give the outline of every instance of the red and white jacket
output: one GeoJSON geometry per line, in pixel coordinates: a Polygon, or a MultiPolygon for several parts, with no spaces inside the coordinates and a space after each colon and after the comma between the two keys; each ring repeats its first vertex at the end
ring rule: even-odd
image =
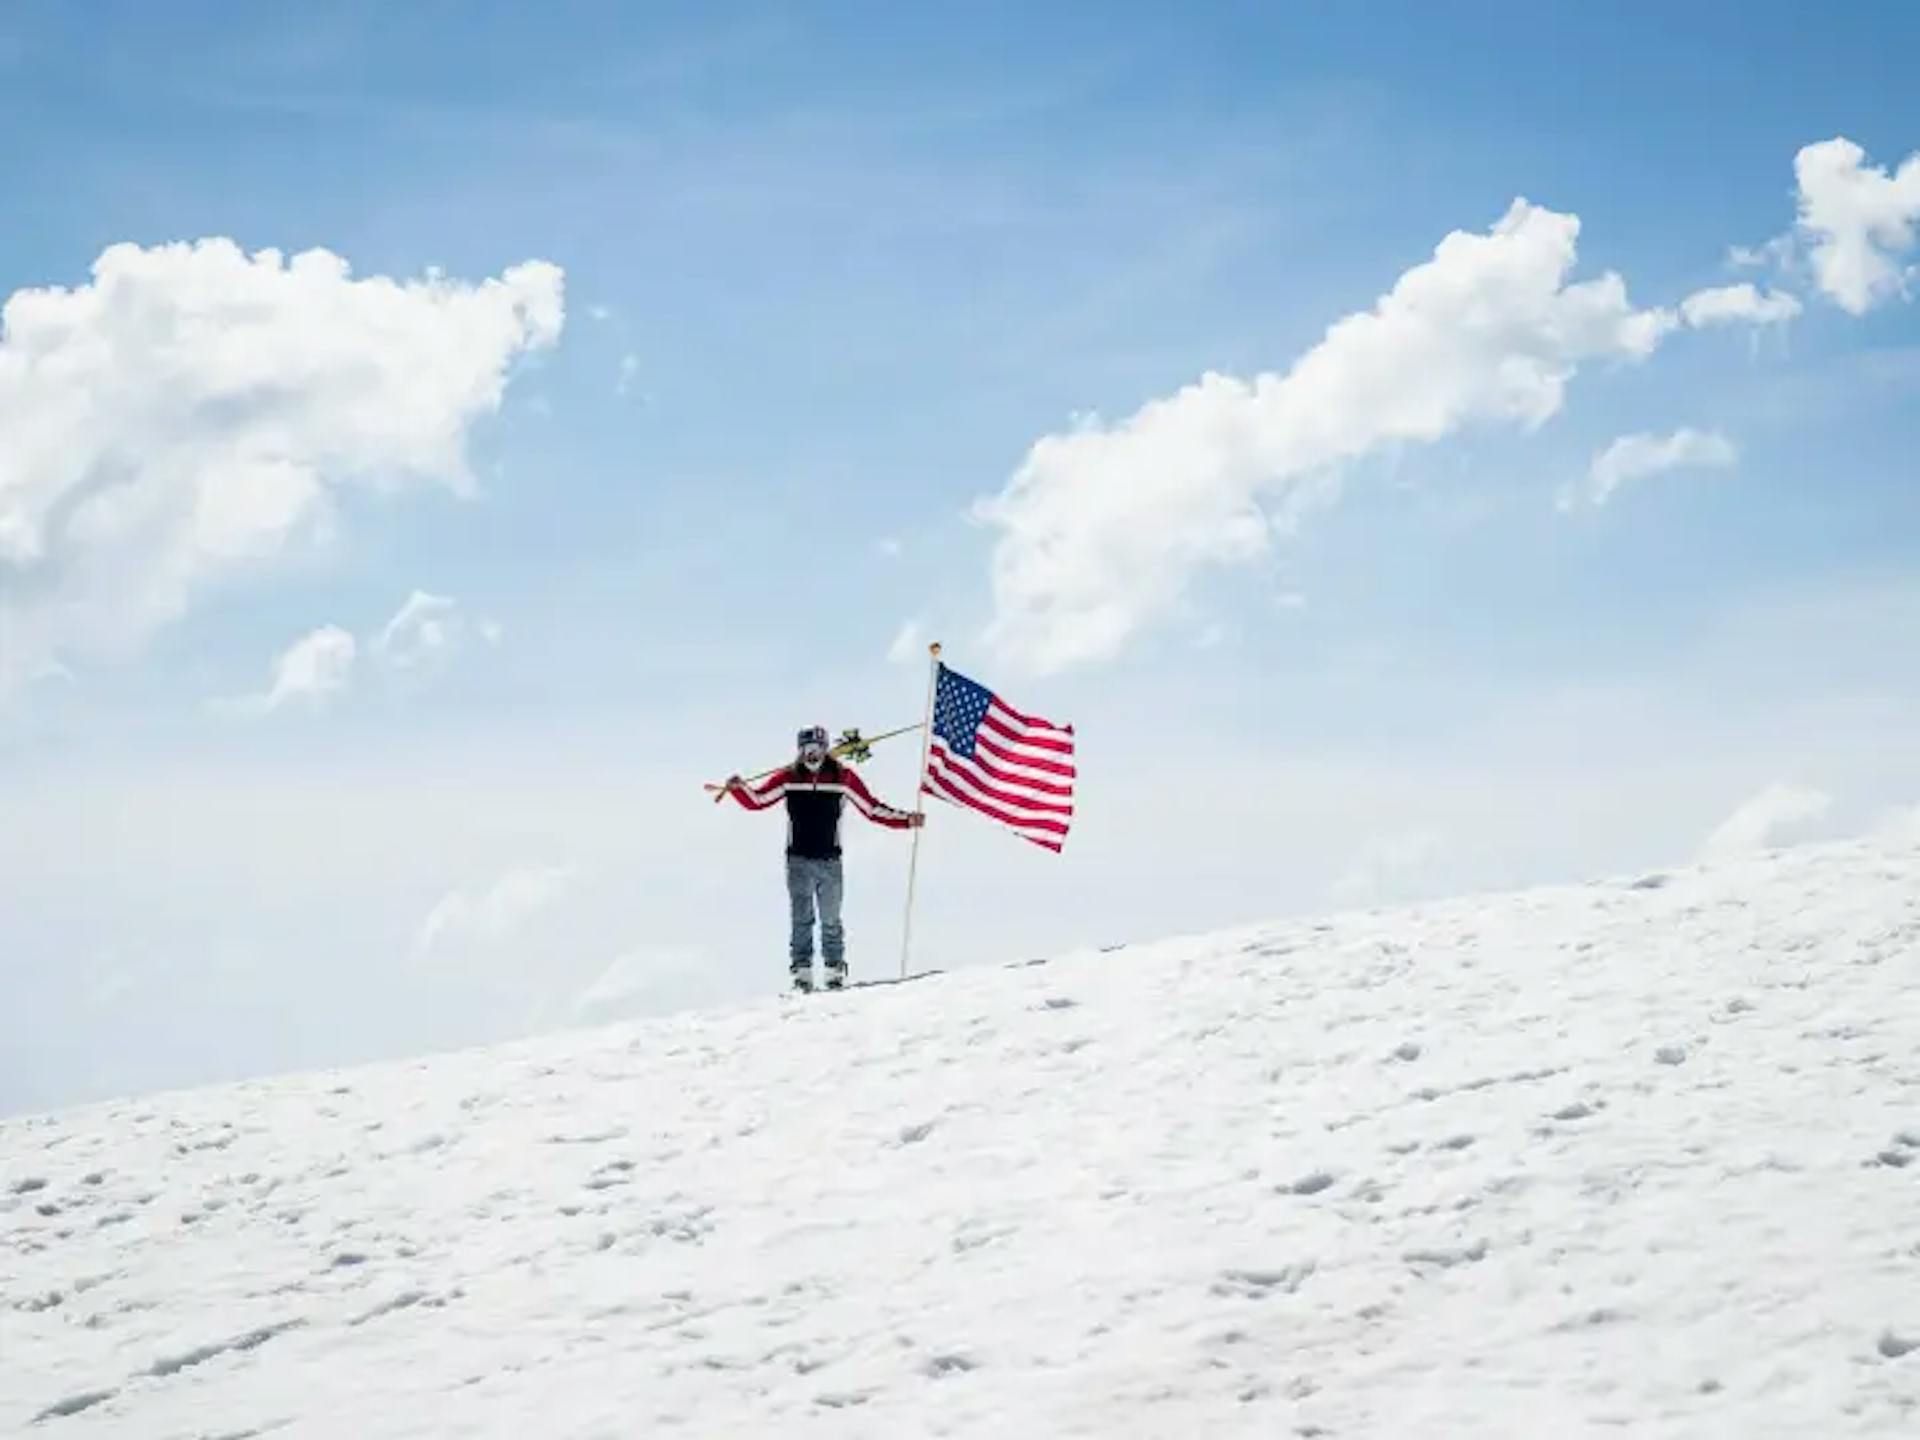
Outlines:
{"type": "Polygon", "coordinates": [[[909,828],[914,816],[878,801],[855,771],[830,758],[815,772],[796,762],[753,785],[738,787],[730,792],[744,808],[761,811],[785,800],[788,818],[787,855],[811,859],[832,859],[840,857],[839,823],[844,801],[850,801],[863,816],[881,826],[897,829],[909,828]]]}

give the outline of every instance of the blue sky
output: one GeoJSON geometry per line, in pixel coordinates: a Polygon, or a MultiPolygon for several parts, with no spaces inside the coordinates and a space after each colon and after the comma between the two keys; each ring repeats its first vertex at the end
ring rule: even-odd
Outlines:
{"type": "MultiPolygon", "coordinates": [[[[1773,838],[1859,830],[1920,799],[1920,692],[1909,657],[1920,610],[1920,323],[1899,167],[1920,145],[1909,72],[1920,20],[1888,5],[1829,16],[1773,5],[978,7],[947,18],[877,6],[107,6],[16,5],[0,21],[0,294],[85,286],[109,246],[137,246],[137,302],[60,332],[72,370],[0,371],[0,494],[150,493],[158,516],[95,548],[52,509],[47,554],[0,551],[14,673],[0,707],[0,970],[0,1109],[488,1039],[533,1028],[763,993],[784,978],[778,822],[709,807],[699,782],[776,760],[798,724],[883,728],[918,716],[924,671],[888,657],[904,627],[946,641],[953,664],[1083,734],[1082,815],[1059,861],[954,813],[935,813],[922,863],[921,963],[978,964],[1277,915],[1688,861],[1743,806],[1773,838]],[[1334,391],[1294,385],[1277,419],[1234,401],[1148,452],[1127,421],[1208,374],[1284,376],[1460,233],[1485,237],[1517,199],[1578,222],[1577,258],[1535,314],[1504,315],[1502,286],[1442,324],[1420,309],[1367,364],[1326,354],[1334,391]],[[1665,325],[1643,354],[1616,329],[1567,342],[1555,306],[1614,271],[1622,326],[1733,285],[1797,308],[1789,319],[1665,325]],[[193,270],[156,248],[221,236],[249,253],[326,248],[352,267],[307,305],[232,299],[244,270],[193,270]],[[1842,136],[1865,152],[1815,199],[1896,276],[1857,302],[1803,226],[1796,156],[1842,136]],[[1638,475],[1592,504],[1595,459],[1622,437],[1708,437],[1733,457],[1638,475]],[[437,270],[472,306],[345,321],[356,283],[437,270]],[[222,327],[262,324],[258,382],[229,408],[200,388],[222,327]],[[275,659],[327,626],[354,650],[330,686],[272,692],[275,659]],[[1564,383],[1543,414],[1511,414],[1506,343],[1564,383]],[[1035,507],[983,520],[1042,439],[1089,433],[1032,472],[1035,507]],[[244,558],[170,528],[186,494],[202,522],[258,524],[244,558]],[[261,448],[306,466],[313,493],[259,497],[261,448]],[[419,454],[455,434],[468,462],[401,482],[401,433],[419,454]],[[1420,439],[1377,419],[1427,388],[1445,415],[1420,439]],[[148,321],[188,294],[212,317],[186,341],[148,321]],[[1033,618],[1062,604],[1071,661],[1046,663],[1033,618]],[[418,591],[439,628],[378,636],[418,591]],[[544,333],[547,275],[564,275],[564,324],[544,333]],[[1137,613],[1112,643],[1086,638],[1114,604],[1137,613]],[[1019,593],[994,588],[1000,562],[1027,565],[1019,593]],[[1235,515],[1262,533],[1231,556],[1235,515]]],[[[879,830],[849,836],[855,968],[895,966],[905,846],[879,830]]],[[[896,745],[870,771],[883,798],[910,800],[916,756],[896,745]]]]}

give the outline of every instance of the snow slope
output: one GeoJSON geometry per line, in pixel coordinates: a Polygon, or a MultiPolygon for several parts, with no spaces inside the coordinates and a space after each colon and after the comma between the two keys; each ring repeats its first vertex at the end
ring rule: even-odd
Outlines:
{"type": "Polygon", "coordinates": [[[0,1434],[82,1437],[1145,1436],[1920,1436],[1920,852],[1860,844],[1791,852],[1661,876],[1294,924],[564,1036],[413,1063],[159,1097],[0,1124],[0,1434]]]}

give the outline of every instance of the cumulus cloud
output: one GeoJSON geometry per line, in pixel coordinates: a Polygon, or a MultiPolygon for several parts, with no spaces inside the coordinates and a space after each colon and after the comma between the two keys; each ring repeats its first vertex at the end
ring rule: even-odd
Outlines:
{"type": "Polygon", "coordinates": [[[454,889],[433,906],[416,933],[414,952],[417,959],[473,942],[494,943],[508,937],[538,913],[555,903],[572,885],[577,876],[570,867],[534,866],[513,869],[478,890],[454,889]]]}
{"type": "Polygon", "coordinates": [[[1825,816],[1831,805],[1831,797],[1821,790],[1775,781],[1742,804],[1707,838],[1701,857],[1710,860],[1724,859],[1788,843],[1797,838],[1803,838],[1808,827],[1825,816]]]}
{"type": "Polygon", "coordinates": [[[1822,291],[1848,312],[1858,315],[1895,296],[1904,294],[1912,272],[1904,267],[1916,244],[1916,226],[1920,224],[1920,152],[1910,156],[1894,171],[1868,164],[1865,150],[1849,139],[1838,137],[1801,148],[1794,161],[1799,195],[1798,231],[1807,245],[1814,275],[1822,291]]]}
{"type": "Polygon", "coordinates": [[[556,343],[564,318],[562,271],[533,260],[471,285],[430,273],[422,279],[354,278],[345,260],[326,251],[247,253],[227,239],[144,247],[121,243],[104,251],[84,286],[15,291],[0,311],[0,669],[0,685],[59,658],[118,654],[184,613],[206,587],[274,561],[297,543],[325,535],[342,489],[431,484],[468,490],[467,437],[475,420],[498,408],[515,357],[556,343]]]}
{"type": "Polygon", "coordinates": [[[1605,504],[1624,483],[1680,468],[1725,468],[1737,463],[1737,448],[1724,435],[1685,428],[1666,436],[1639,433],[1619,437],[1593,458],[1583,486],[1564,488],[1559,497],[1560,509],[1571,509],[1583,502],[1597,507],[1605,504]]]}
{"type": "Polygon", "coordinates": [[[1679,309],[1686,325],[1697,328],[1737,323],[1760,325],[1783,323],[1801,315],[1803,306],[1794,295],[1778,291],[1762,292],[1750,283],[1701,290],[1686,298],[1679,309]]]}
{"type": "Polygon", "coordinates": [[[1436,441],[1476,421],[1538,426],[1560,410],[1566,386],[1583,362],[1643,359],[1681,322],[1669,310],[1635,310],[1618,274],[1570,284],[1580,220],[1520,201],[1488,233],[1452,233],[1369,310],[1343,318],[1287,372],[1244,379],[1213,373],[1111,425],[1093,421],[1038,441],[1002,491],[977,503],[974,516],[999,532],[991,565],[995,612],[988,639],[1009,659],[1041,672],[1110,657],[1179,598],[1196,570],[1254,560],[1268,552],[1272,534],[1337,493],[1339,467],[1396,443],[1436,441]]]}
{"type": "Polygon", "coordinates": [[[267,690],[259,694],[216,703],[216,708],[228,713],[257,718],[271,713],[292,702],[318,703],[348,687],[357,658],[357,646],[353,635],[336,626],[323,626],[298,640],[273,661],[271,682],[267,690]]]}

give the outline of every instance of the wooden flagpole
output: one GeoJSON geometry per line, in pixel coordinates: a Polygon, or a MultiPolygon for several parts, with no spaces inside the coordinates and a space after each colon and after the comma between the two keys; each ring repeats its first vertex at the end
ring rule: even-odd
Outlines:
{"type": "Polygon", "coordinates": [[[903,981],[907,978],[919,849],[925,814],[924,804],[925,782],[932,729],[933,713],[942,646],[937,641],[929,646],[930,660],[929,682],[923,730],[923,747],[915,792],[915,813],[922,817],[922,825],[915,827],[911,853],[901,956],[900,976],[903,981]]]}

